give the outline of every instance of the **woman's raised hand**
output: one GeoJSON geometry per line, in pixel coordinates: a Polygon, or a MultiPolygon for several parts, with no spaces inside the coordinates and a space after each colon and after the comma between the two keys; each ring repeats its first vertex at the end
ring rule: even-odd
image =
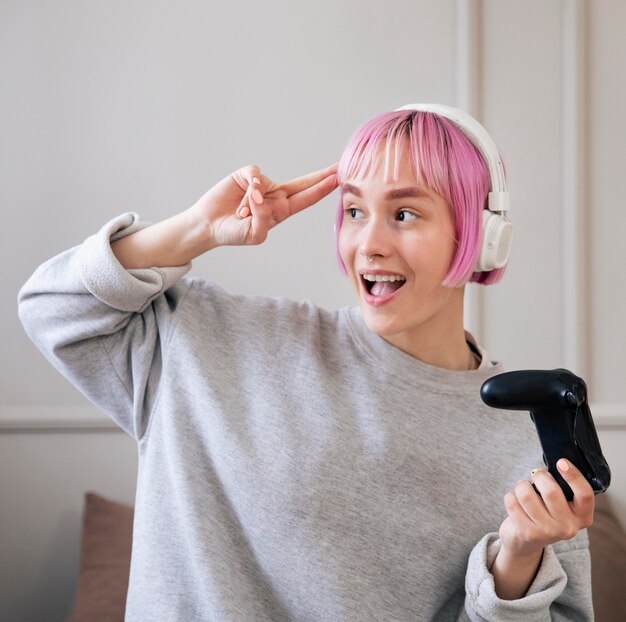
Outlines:
{"type": "Polygon", "coordinates": [[[191,209],[198,222],[207,227],[210,235],[216,246],[231,245],[254,245],[262,243],[267,237],[269,230],[289,217],[318,202],[337,187],[336,171],[338,166],[334,164],[326,168],[278,185],[261,173],[259,167],[253,165],[242,168],[234,172],[213,187],[195,203],[191,209]]]}

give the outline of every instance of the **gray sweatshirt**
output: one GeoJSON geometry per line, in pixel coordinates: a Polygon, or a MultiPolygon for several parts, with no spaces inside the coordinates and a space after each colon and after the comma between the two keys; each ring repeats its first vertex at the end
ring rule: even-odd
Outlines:
{"type": "Polygon", "coordinates": [[[62,374],[137,441],[139,458],[132,557],[126,620],[252,622],[462,620],[593,620],[587,532],[583,530],[574,538],[546,548],[539,571],[526,596],[511,602],[497,598],[489,568],[499,548],[498,529],[506,515],[502,496],[541,462],[541,448],[528,414],[490,409],[481,402],[478,389],[487,378],[504,370],[467,334],[484,359],[478,371],[460,372],[428,366],[368,331],[355,307],[330,312],[307,302],[230,295],[204,280],[183,277],[190,267],[125,270],[114,257],[109,242],[147,225],[130,212],[110,221],[93,237],[41,265],[19,293],[19,315],[31,339],[62,374]]]}

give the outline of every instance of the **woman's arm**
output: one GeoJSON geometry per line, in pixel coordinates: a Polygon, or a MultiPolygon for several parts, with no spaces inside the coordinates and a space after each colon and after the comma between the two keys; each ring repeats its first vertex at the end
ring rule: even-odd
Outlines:
{"type": "Polygon", "coordinates": [[[292,213],[315,203],[335,187],[334,167],[277,186],[261,174],[260,187],[268,191],[257,203],[248,199],[258,190],[245,181],[261,173],[252,166],[234,173],[206,193],[192,208],[154,225],[140,222],[137,214],[127,213],[113,219],[81,245],[64,252],[41,265],[21,289],[18,296],[18,312],[27,334],[57,370],[137,440],[143,436],[157,394],[163,362],[167,355],[168,337],[175,328],[179,310],[192,287],[191,281],[178,281],[190,268],[191,259],[216,246],[231,243],[260,243],[272,226],[292,213]]]}
{"type": "Polygon", "coordinates": [[[336,164],[282,184],[276,184],[262,174],[258,167],[250,166],[237,170],[213,187],[190,208],[170,218],[113,243],[112,249],[119,262],[127,269],[155,267],[180,266],[187,264],[196,257],[218,246],[231,245],[252,245],[262,243],[267,237],[269,230],[290,216],[318,202],[336,188],[336,164]]]}
{"type": "Polygon", "coordinates": [[[22,287],[18,295],[18,313],[27,334],[52,365],[97,406],[112,417],[118,425],[137,440],[143,435],[159,385],[164,346],[176,320],[178,312],[190,289],[192,282],[179,279],[190,269],[189,265],[171,268],[155,268],[127,271],[118,263],[111,250],[111,239],[132,234],[147,225],[140,222],[137,214],[127,213],[114,218],[80,245],[63,252],[42,264],[22,287]]]}
{"type": "Polygon", "coordinates": [[[510,556],[506,550],[501,549],[498,554],[491,568],[491,572],[494,578],[495,590],[498,597],[505,600],[513,600],[521,598],[526,594],[535,577],[540,566],[543,555],[543,550],[524,556],[510,556]]]}
{"type": "Polygon", "coordinates": [[[174,216],[143,229],[129,236],[124,237],[112,243],[111,248],[118,261],[126,269],[137,269],[141,268],[183,266],[189,263],[195,258],[212,249],[217,245],[211,237],[206,226],[199,222],[191,208],[174,216]]]}

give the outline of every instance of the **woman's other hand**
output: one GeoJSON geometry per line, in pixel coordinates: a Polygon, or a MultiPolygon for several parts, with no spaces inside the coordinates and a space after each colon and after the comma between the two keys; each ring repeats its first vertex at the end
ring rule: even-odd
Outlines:
{"type": "Polygon", "coordinates": [[[513,599],[522,597],[530,585],[540,564],[544,547],[559,541],[573,538],[581,529],[589,527],[592,523],[595,505],[594,491],[583,475],[569,460],[561,459],[556,463],[561,475],[572,489],[574,496],[572,501],[568,501],[559,485],[550,472],[542,468],[533,471],[532,480],[542,496],[536,493],[530,481],[520,480],[515,487],[504,496],[504,504],[508,515],[500,526],[499,532],[501,547],[491,569],[495,582],[496,591],[500,598],[513,599]]]}
{"type": "Polygon", "coordinates": [[[278,185],[261,173],[258,166],[251,165],[235,171],[213,187],[192,206],[191,210],[198,222],[207,228],[215,246],[232,245],[255,245],[264,242],[270,229],[289,217],[318,202],[337,187],[336,171],[338,166],[334,164],[326,168],[278,185]]]}

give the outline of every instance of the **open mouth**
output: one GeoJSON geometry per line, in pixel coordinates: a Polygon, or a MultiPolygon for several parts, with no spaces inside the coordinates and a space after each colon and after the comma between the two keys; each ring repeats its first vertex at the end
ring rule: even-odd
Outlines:
{"type": "Polygon", "coordinates": [[[365,273],[361,275],[362,282],[364,287],[369,294],[377,297],[390,296],[402,287],[406,281],[406,277],[399,275],[386,275],[365,273]]]}

